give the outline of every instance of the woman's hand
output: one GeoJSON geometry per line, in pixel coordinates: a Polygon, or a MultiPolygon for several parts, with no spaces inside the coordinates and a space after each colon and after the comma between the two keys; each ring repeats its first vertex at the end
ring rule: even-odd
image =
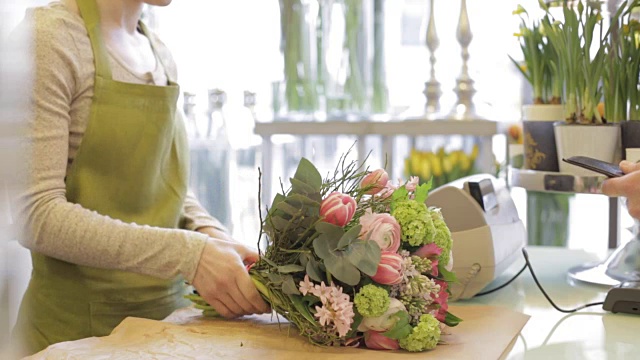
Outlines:
{"type": "Polygon", "coordinates": [[[195,230],[201,233],[203,233],[215,239],[217,239],[229,241],[235,241],[226,231],[220,230],[212,226],[208,226],[204,227],[201,227],[195,230]]]}
{"type": "Polygon", "coordinates": [[[260,296],[249,276],[245,266],[258,260],[258,254],[246,246],[233,242],[215,239],[210,239],[205,246],[194,277],[193,284],[202,298],[209,304],[221,315],[226,318],[232,318],[255,313],[265,313],[270,311],[269,307],[260,296]]]}
{"type": "Polygon", "coordinates": [[[640,163],[635,163],[628,161],[622,161],[619,166],[626,175],[618,178],[607,179],[604,183],[602,189],[603,194],[613,197],[627,197],[627,210],[632,217],[636,219],[640,219],[640,163]]]}

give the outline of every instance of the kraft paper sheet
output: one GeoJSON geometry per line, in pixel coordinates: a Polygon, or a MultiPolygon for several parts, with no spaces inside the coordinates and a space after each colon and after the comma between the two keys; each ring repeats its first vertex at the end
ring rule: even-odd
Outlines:
{"type": "Polygon", "coordinates": [[[29,358],[32,359],[80,359],[84,360],[119,359],[261,359],[324,359],[374,360],[415,359],[499,359],[511,348],[516,337],[530,317],[509,309],[487,306],[452,306],[449,310],[464,320],[461,324],[448,330],[449,334],[442,336],[449,344],[438,346],[435,350],[419,353],[380,351],[341,347],[327,348],[311,345],[280,316],[280,322],[272,315],[256,315],[234,320],[203,318],[199,310],[191,308],[179,309],[163,321],[127,317],[109,336],[90,338],[55,344],[29,358]]]}

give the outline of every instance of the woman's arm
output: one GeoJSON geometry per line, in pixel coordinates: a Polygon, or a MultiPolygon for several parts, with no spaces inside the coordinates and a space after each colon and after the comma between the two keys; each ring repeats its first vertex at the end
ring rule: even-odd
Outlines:
{"type": "Polygon", "coordinates": [[[35,10],[32,17],[34,54],[33,112],[27,120],[28,126],[26,137],[29,149],[26,189],[19,196],[19,211],[26,229],[20,243],[33,251],[76,264],[129,271],[165,278],[169,278],[181,274],[189,281],[193,280],[197,265],[208,237],[204,234],[185,230],[165,229],[127,223],[98,214],[66,200],[65,179],[69,159],[70,139],[77,129],[73,129],[71,120],[77,110],[72,105],[81,95],[77,85],[83,80],[78,76],[81,66],[86,66],[86,54],[81,52],[76,38],[70,35],[72,31],[78,31],[77,24],[52,10],[35,10]]]}

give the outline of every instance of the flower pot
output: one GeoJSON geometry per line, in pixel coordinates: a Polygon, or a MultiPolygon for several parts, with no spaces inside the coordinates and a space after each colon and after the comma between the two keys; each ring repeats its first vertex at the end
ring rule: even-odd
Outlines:
{"type": "Polygon", "coordinates": [[[562,122],[558,122],[554,124],[554,130],[558,153],[558,160],[560,172],[581,176],[601,176],[600,174],[586,169],[563,162],[561,158],[567,158],[573,156],[586,156],[608,162],[616,163],[620,161],[621,157],[621,133],[619,124],[584,125],[582,124],[569,124],[562,122]]]}
{"type": "Polygon", "coordinates": [[[625,121],[620,123],[621,128],[622,144],[622,153],[623,159],[626,159],[626,149],[635,148],[640,148],[640,121],[637,121],[625,121]]]}
{"type": "Polygon", "coordinates": [[[554,122],[559,121],[563,119],[563,105],[525,105],[523,108],[523,131],[524,153],[524,168],[528,169],[544,171],[558,171],[559,169],[557,154],[557,150],[554,135],[554,122]]]}

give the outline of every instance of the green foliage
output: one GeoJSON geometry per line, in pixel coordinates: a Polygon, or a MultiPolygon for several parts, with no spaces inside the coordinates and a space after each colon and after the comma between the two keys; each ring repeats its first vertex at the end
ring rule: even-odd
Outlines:
{"type": "Polygon", "coordinates": [[[461,322],[463,321],[462,319],[454,315],[449,312],[447,312],[445,316],[445,320],[444,322],[447,326],[451,327],[455,327],[456,326],[461,322]]]}
{"type": "Polygon", "coordinates": [[[412,331],[412,327],[410,323],[410,319],[409,314],[405,311],[399,311],[393,315],[397,320],[395,324],[391,329],[381,334],[389,338],[399,340],[407,337],[412,331]]]}

